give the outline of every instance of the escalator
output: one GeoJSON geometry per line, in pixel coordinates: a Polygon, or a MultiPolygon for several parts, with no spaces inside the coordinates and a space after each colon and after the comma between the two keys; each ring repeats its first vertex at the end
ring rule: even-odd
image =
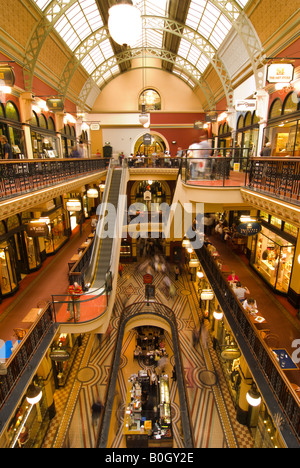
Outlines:
{"type": "Polygon", "coordinates": [[[104,194],[104,201],[102,204],[98,222],[90,264],[85,275],[85,284],[92,288],[94,292],[103,287],[106,281],[108,272],[112,266],[112,256],[115,239],[117,241],[115,229],[118,217],[119,200],[122,178],[122,169],[111,167],[107,179],[106,191],[104,194]]]}

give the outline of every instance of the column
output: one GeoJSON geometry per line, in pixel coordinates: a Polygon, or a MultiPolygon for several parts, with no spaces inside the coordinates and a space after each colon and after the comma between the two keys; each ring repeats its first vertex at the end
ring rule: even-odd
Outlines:
{"type": "Polygon", "coordinates": [[[22,125],[24,131],[25,143],[28,159],[33,159],[33,152],[32,145],[31,132],[29,123],[32,118],[32,104],[33,96],[31,92],[26,92],[21,94],[19,101],[20,105],[20,114],[22,125]]]}

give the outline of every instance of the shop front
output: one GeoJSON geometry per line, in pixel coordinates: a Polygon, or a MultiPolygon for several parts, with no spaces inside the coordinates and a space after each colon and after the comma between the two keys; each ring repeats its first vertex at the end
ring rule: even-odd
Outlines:
{"type": "Polygon", "coordinates": [[[257,149],[259,132],[259,120],[255,112],[251,113],[250,111],[245,114],[243,114],[238,117],[236,139],[237,143],[236,148],[243,148],[242,153],[243,154],[239,154],[237,149],[235,152],[236,156],[238,153],[240,157],[245,158],[243,165],[245,170],[247,163],[246,159],[256,154],[255,149],[257,149]]]}
{"type": "Polygon", "coordinates": [[[11,420],[5,435],[6,439],[5,444],[5,448],[41,448],[44,439],[47,433],[50,423],[51,413],[48,406],[46,392],[43,379],[36,376],[33,383],[29,388],[15,412],[14,416],[11,420]],[[41,394],[33,395],[34,389],[38,389],[41,394]]]}
{"type": "Polygon", "coordinates": [[[271,156],[282,157],[280,156],[299,157],[300,155],[300,119],[299,100],[295,92],[289,93],[282,102],[281,96],[276,97],[271,104],[268,119],[268,123],[264,135],[264,142],[271,142],[271,156]]]}
{"type": "Polygon", "coordinates": [[[55,125],[52,117],[46,118],[47,117],[43,114],[38,115],[34,110],[33,112],[33,117],[30,122],[31,126],[31,134],[33,157],[37,159],[52,158],[56,158],[60,156],[60,145],[58,137],[56,136],[55,125]]]}
{"type": "Polygon", "coordinates": [[[260,233],[253,237],[251,252],[250,264],[268,284],[278,293],[286,295],[288,294],[293,266],[295,253],[295,248],[297,239],[289,233],[293,227],[272,216],[267,215],[270,222],[262,221],[262,229],[260,233]]]}
{"type": "Polygon", "coordinates": [[[71,158],[73,149],[77,146],[76,133],[75,127],[68,124],[67,124],[65,125],[64,126],[64,132],[61,136],[62,140],[63,156],[63,158],[71,158]]]}
{"type": "MultiPolygon", "coordinates": [[[[16,105],[12,102],[8,101],[5,106],[0,102],[0,136],[3,135],[7,138],[12,150],[13,159],[22,159],[27,158],[27,154],[26,150],[25,141],[24,131],[23,131],[19,112],[16,105]]],[[[4,157],[2,145],[0,145],[0,158],[3,159],[4,157]]]]}

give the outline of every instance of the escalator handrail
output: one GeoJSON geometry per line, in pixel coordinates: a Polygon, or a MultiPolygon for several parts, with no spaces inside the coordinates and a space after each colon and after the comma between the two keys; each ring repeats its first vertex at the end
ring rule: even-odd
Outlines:
{"type": "Polygon", "coordinates": [[[87,283],[91,284],[93,282],[96,272],[102,241],[105,224],[105,215],[107,207],[111,186],[114,169],[114,165],[112,159],[109,165],[105,187],[102,202],[100,206],[99,220],[98,221],[95,235],[93,248],[89,265],[86,271],[84,279],[86,284],[87,283]]]}

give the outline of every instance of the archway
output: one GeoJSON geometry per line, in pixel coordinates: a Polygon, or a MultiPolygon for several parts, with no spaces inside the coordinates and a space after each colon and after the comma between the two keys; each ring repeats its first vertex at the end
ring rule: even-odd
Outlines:
{"type": "Polygon", "coordinates": [[[149,145],[144,145],[143,137],[146,132],[147,134],[147,130],[145,130],[145,133],[138,138],[134,145],[134,154],[138,153],[139,152],[144,155],[148,157],[148,156],[152,156],[155,152],[156,153],[158,157],[163,154],[167,151],[169,151],[169,147],[168,143],[164,138],[163,136],[155,132],[149,132],[152,138],[151,144],[149,145]]]}

